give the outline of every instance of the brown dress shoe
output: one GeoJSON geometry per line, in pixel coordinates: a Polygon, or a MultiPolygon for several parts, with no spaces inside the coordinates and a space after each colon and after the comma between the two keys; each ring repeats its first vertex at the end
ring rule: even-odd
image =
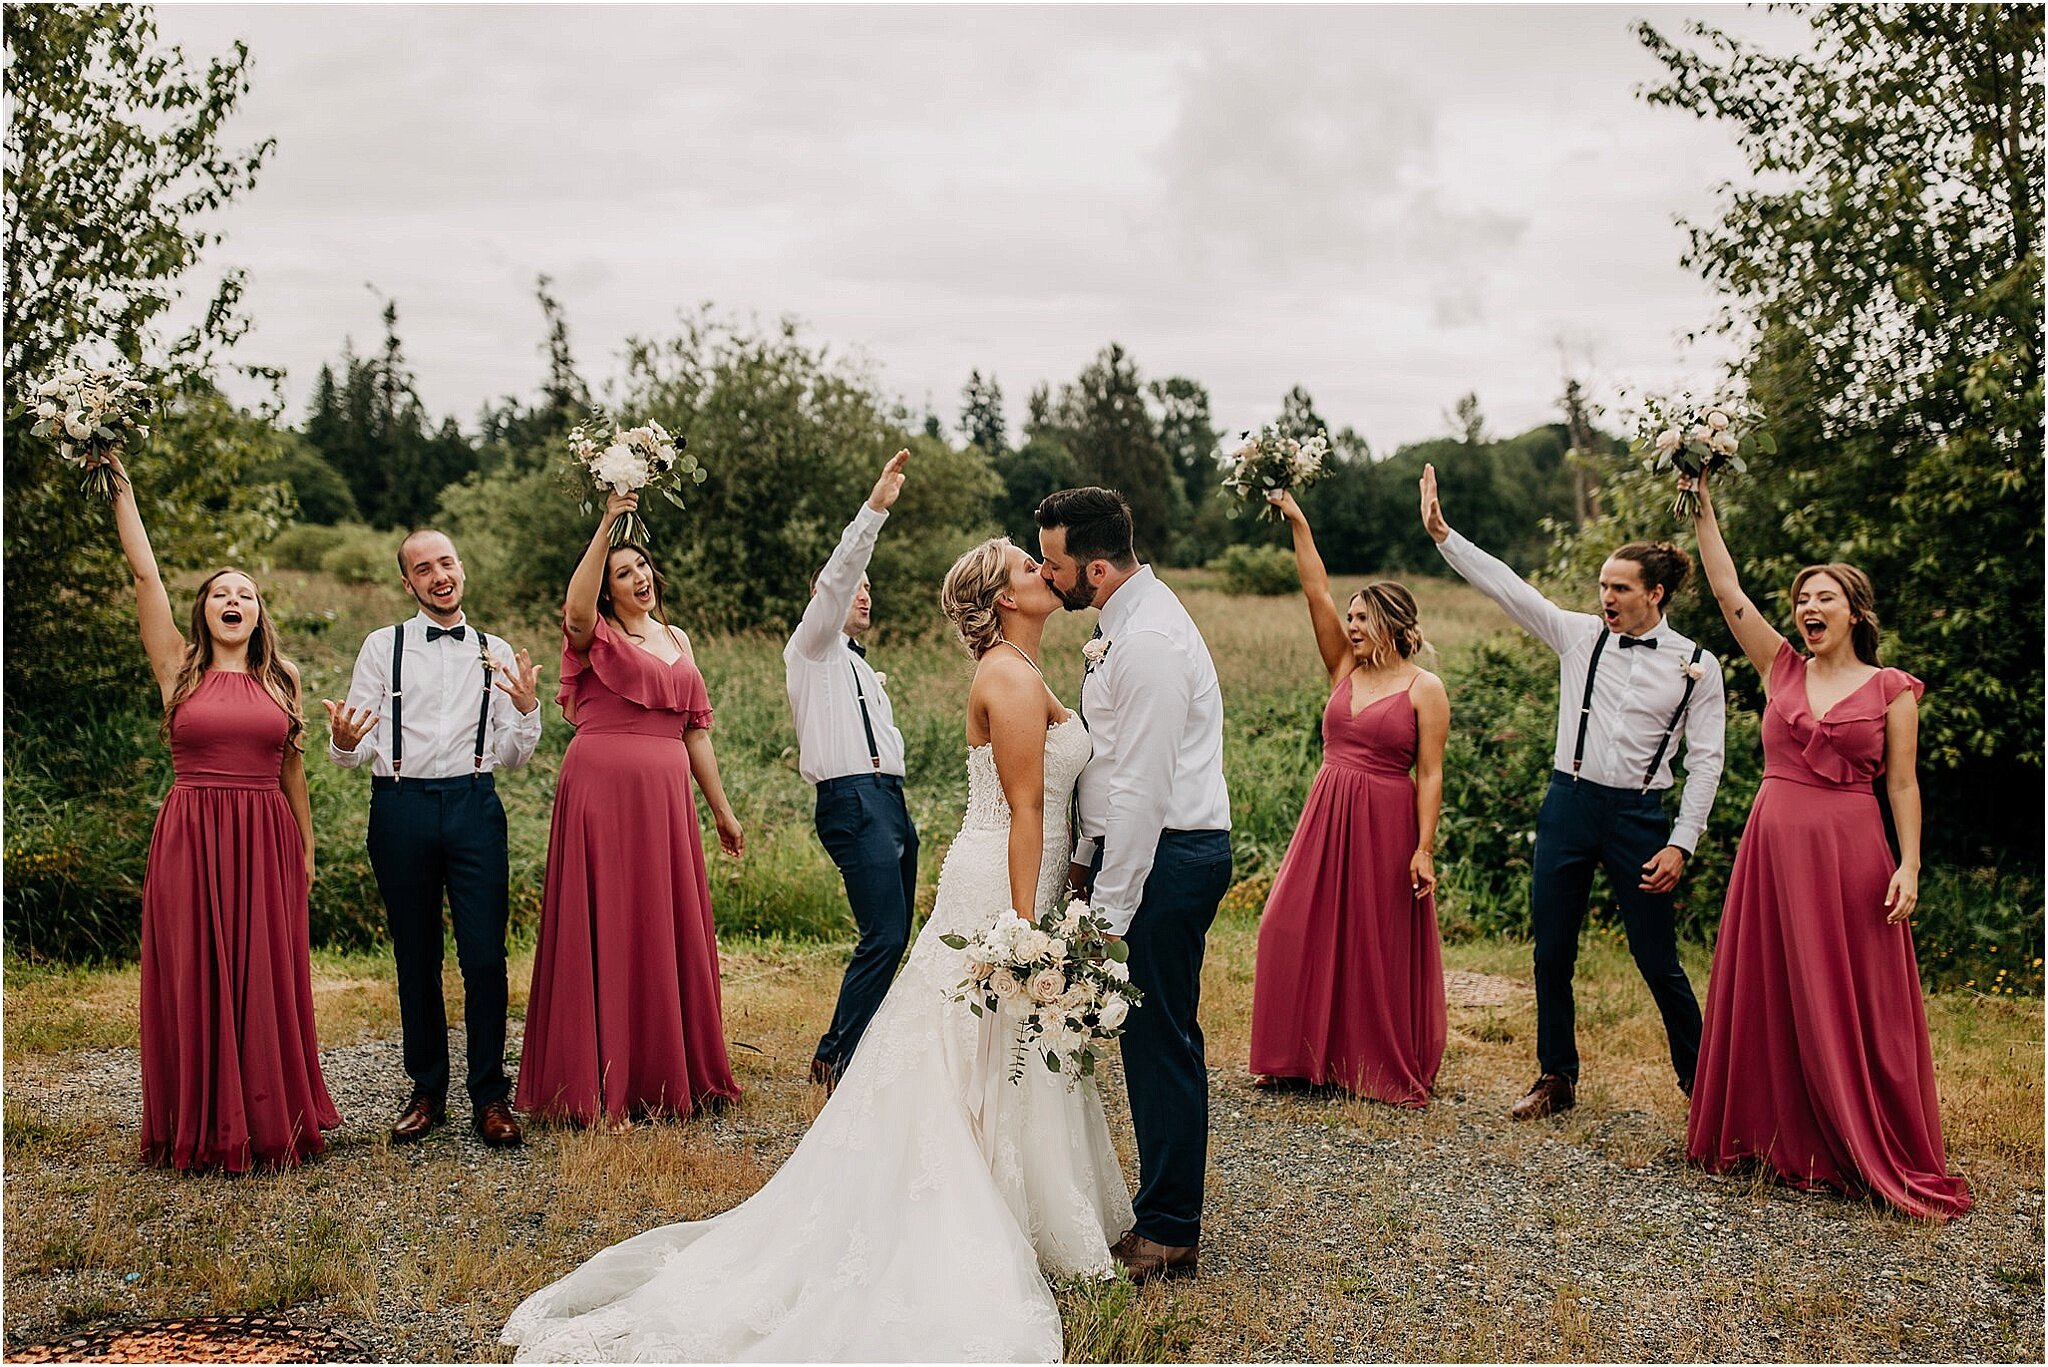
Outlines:
{"type": "Polygon", "coordinates": [[[839,1066],[823,1058],[814,1058],[811,1062],[809,1075],[811,1083],[825,1086],[828,1098],[836,1088],[841,1070],[839,1066]]]}
{"type": "Polygon", "coordinates": [[[1568,1110],[1575,1106],[1575,1086],[1571,1079],[1558,1074],[1545,1073],[1538,1078],[1526,1095],[1511,1107],[1511,1117],[1517,1121],[1538,1119],[1568,1110]]]}
{"type": "Polygon", "coordinates": [[[499,1100],[476,1107],[473,1116],[472,1128],[474,1132],[488,1147],[514,1147],[522,1144],[523,1136],[507,1101],[499,1100]]]}
{"type": "Polygon", "coordinates": [[[444,1123],[446,1118],[444,1101],[440,1098],[416,1095],[409,1100],[405,1109],[391,1130],[390,1143],[403,1144],[416,1142],[424,1138],[431,1129],[444,1123]]]}
{"type": "Polygon", "coordinates": [[[1125,1237],[1112,1252],[1133,1282],[1142,1284],[1157,1279],[1197,1275],[1199,1246],[1176,1247],[1164,1245],[1138,1236],[1133,1232],[1125,1237]]]}

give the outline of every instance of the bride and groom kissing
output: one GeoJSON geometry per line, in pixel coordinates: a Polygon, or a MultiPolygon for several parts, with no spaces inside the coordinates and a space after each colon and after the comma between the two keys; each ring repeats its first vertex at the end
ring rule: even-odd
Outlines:
{"type": "MultiPolygon", "coordinates": [[[[1059,1361],[1064,1349],[1060,1318],[1046,1279],[1187,1276],[1197,1268],[1208,1131],[1207,1074],[1197,1007],[1206,935],[1230,879],[1229,802],[1223,773],[1221,688],[1204,640],[1180,601],[1135,555],[1129,505],[1112,489],[1056,491],[1037,508],[1039,557],[1000,537],[964,553],[944,578],[939,602],[976,664],[966,708],[968,806],[941,873],[933,911],[807,1135],[769,1182],[739,1207],[708,1220],[662,1226],[607,1249],[517,1307],[501,1334],[522,1360],[1059,1361]],[[1040,916],[1076,890],[1128,945],[1131,979],[1143,997],[1126,1022],[1121,1054],[1140,1166],[1135,1201],[1117,1164],[1096,1082],[1033,1068],[1007,1078],[1016,1017],[972,1014],[948,996],[965,975],[964,955],[943,938],[974,935],[1006,915],[1040,916]],[[1051,616],[1092,607],[1098,613],[1075,709],[1068,709],[1045,678],[1039,645],[1051,616]]],[[[904,481],[907,452],[896,454],[824,574],[856,581],[904,481]]]]}

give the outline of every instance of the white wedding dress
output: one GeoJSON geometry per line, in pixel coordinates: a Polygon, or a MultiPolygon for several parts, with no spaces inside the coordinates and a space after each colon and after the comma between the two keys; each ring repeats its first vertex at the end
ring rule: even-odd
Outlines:
{"type": "MultiPolygon", "coordinates": [[[[964,975],[964,956],[940,942],[944,934],[972,935],[1009,911],[1008,815],[989,746],[968,753],[969,799],[963,826],[944,863],[934,909],[835,1091],[794,1153],[755,1196],[712,1220],[663,1226],[607,1249],[517,1307],[500,1336],[523,1361],[1059,1361],[1064,1349],[1061,1322],[1045,1276],[1110,1276],[1116,1270],[1107,1246],[1133,1223],[1131,1202],[1093,1081],[1073,1087],[1040,1064],[1007,1081],[1016,1030],[947,999],[964,975]]],[[[1035,909],[1042,914],[1059,899],[1066,879],[1068,795],[1091,750],[1084,727],[1072,716],[1047,731],[1045,841],[1035,909]]]]}

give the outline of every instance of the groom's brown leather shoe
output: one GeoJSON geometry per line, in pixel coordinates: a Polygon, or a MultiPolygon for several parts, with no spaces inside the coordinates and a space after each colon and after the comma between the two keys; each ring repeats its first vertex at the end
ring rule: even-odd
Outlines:
{"type": "Polygon", "coordinates": [[[523,1136],[509,1105],[505,1100],[498,1100],[476,1107],[473,1114],[473,1131],[488,1147],[515,1147],[523,1144],[523,1136]]]}
{"type": "Polygon", "coordinates": [[[424,1138],[432,1128],[445,1123],[445,1104],[442,1098],[416,1095],[409,1100],[405,1109],[391,1130],[390,1143],[403,1144],[416,1142],[424,1138]]]}
{"type": "Polygon", "coordinates": [[[1511,1117],[1518,1121],[1538,1119],[1568,1110],[1575,1106],[1575,1086],[1571,1079],[1557,1074],[1545,1073],[1540,1076],[1525,1095],[1511,1109],[1511,1117]]]}
{"type": "Polygon", "coordinates": [[[1142,1284],[1157,1279],[1197,1275],[1199,1245],[1179,1247],[1165,1245],[1137,1236],[1133,1231],[1112,1248],[1113,1255],[1134,1282],[1142,1284]]]}

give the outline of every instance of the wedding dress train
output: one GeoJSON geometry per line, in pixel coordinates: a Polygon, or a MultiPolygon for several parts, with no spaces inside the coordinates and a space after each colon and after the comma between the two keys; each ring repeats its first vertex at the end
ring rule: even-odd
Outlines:
{"type": "MultiPolygon", "coordinates": [[[[1045,1276],[1113,1276],[1108,1244],[1132,1224],[1131,1203],[1092,1080],[1075,1086],[1041,1066],[1027,1066],[1017,1084],[1007,1081],[1015,1023],[976,1017],[946,996],[964,976],[964,957],[940,942],[945,934],[971,935],[1008,911],[1008,814],[989,746],[969,750],[969,809],[944,864],[933,912],[832,1097],[791,1157],[753,1198],[711,1220],[662,1226],[605,1250],[518,1306],[501,1333],[521,1361],[1058,1361],[1063,1353],[1062,1325],[1045,1276]]],[[[1047,730],[1045,846],[1034,909],[1041,914],[1057,902],[1066,879],[1068,795],[1091,750],[1084,727],[1072,717],[1047,730]]]]}

